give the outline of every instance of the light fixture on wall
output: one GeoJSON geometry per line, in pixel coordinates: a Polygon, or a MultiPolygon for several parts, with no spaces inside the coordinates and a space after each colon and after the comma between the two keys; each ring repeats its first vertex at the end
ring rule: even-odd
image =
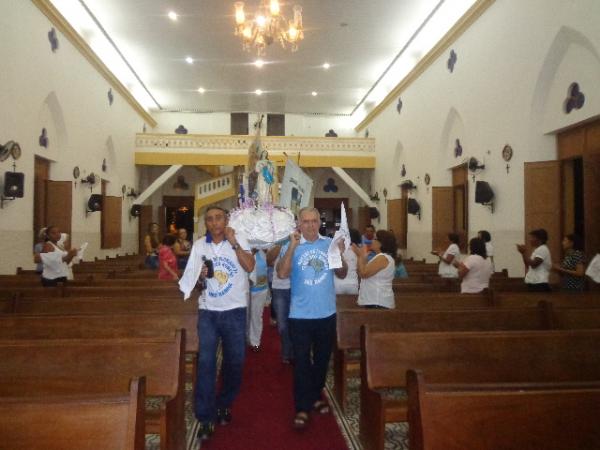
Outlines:
{"type": "Polygon", "coordinates": [[[244,2],[238,1],[234,3],[235,11],[235,35],[241,37],[244,50],[249,51],[256,47],[258,57],[264,55],[266,47],[278,40],[284,49],[288,43],[292,52],[297,50],[299,41],[303,40],[302,7],[294,4],[293,11],[293,18],[288,21],[282,12],[280,2],[276,0],[261,0],[255,12],[247,15],[244,9],[244,2]]]}
{"type": "Polygon", "coordinates": [[[137,198],[139,195],[139,193],[135,191],[135,190],[132,186],[129,191],[126,195],[128,197],[137,198]]]}

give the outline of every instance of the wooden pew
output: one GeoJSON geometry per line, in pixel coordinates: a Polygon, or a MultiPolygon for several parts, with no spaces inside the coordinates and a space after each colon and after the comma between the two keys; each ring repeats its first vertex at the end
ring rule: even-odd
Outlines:
{"type": "Polygon", "coordinates": [[[535,306],[541,301],[546,301],[551,302],[554,307],[587,307],[600,307],[600,295],[595,292],[583,292],[579,293],[559,292],[542,293],[530,292],[501,292],[491,291],[491,301],[494,306],[499,308],[510,307],[520,307],[535,306]]]}
{"type": "Polygon", "coordinates": [[[161,437],[161,449],[184,450],[186,433],[184,414],[185,353],[185,331],[181,330],[169,337],[98,339],[8,340],[0,342],[0,397],[120,393],[126,391],[130,377],[147,376],[147,395],[155,397],[164,397],[166,401],[159,410],[146,411],[146,433],[158,433],[161,437]]]}
{"type": "Polygon", "coordinates": [[[416,331],[477,331],[500,330],[537,330],[550,328],[551,319],[547,307],[541,306],[539,308],[489,309],[414,311],[359,309],[339,310],[337,314],[337,335],[333,369],[334,381],[334,395],[343,412],[346,405],[347,380],[349,376],[358,375],[360,367],[360,358],[357,354],[360,350],[360,331],[362,324],[378,330],[411,332],[416,331]]]}
{"type": "Polygon", "coordinates": [[[361,391],[360,436],[365,450],[384,449],[384,423],[406,421],[407,409],[406,399],[389,394],[406,387],[406,372],[410,369],[422,370],[432,383],[476,383],[600,381],[600,330],[522,331],[401,333],[371,331],[364,326],[361,335],[361,391]]]}
{"type": "Polygon", "coordinates": [[[430,384],[424,380],[423,372],[410,370],[407,375],[408,391],[408,401],[409,441],[411,450],[462,450],[467,449],[488,450],[511,449],[577,450],[592,450],[600,448],[600,428],[597,423],[600,412],[600,381],[583,383],[473,384],[452,385],[442,384],[430,384]]]}
{"type": "Polygon", "coordinates": [[[100,314],[96,313],[70,314],[45,314],[35,315],[13,314],[0,315],[0,340],[41,339],[77,339],[89,338],[98,339],[166,336],[178,329],[184,329],[186,333],[186,352],[195,354],[198,350],[197,319],[199,315],[195,312],[164,312],[112,313],[100,314]]]}
{"type": "Polygon", "coordinates": [[[135,378],[131,381],[128,395],[76,395],[29,397],[0,397],[0,448],[14,450],[27,450],[39,448],[46,450],[141,450],[145,449],[144,428],[144,380],[135,378]]]}
{"type": "MultiPolygon", "coordinates": [[[[492,306],[490,293],[472,294],[463,294],[451,292],[428,292],[424,293],[410,292],[395,292],[395,298],[396,310],[422,310],[427,309],[432,310],[439,309],[462,308],[460,309],[475,308],[479,309],[492,306]]],[[[364,309],[357,305],[357,295],[338,295],[336,299],[337,309],[364,309]]]]}
{"type": "Polygon", "coordinates": [[[15,300],[14,312],[18,314],[27,314],[31,315],[44,314],[85,314],[142,312],[155,313],[188,313],[197,312],[198,307],[196,301],[191,299],[185,302],[180,298],[120,297],[107,298],[97,297],[69,297],[65,298],[55,298],[40,299],[31,298],[15,300]]]}

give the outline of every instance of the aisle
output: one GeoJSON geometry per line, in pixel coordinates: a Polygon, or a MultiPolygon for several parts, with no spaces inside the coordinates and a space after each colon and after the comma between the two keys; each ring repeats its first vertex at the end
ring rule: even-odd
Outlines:
{"type": "Polygon", "coordinates": [[[276,328],[269,325],[269,309],[265,308],[261,353],[247,352],[241,392],[232,409],[233,422],[226,426],[218,426],[211,440],[202,444],[202,449],[237,450],[259,450],[274,449],[297,450],[344,450],[348,447],[339,429],[333,414],[321,415],[312,414],[308,428],[300,432],[291,428],[294,414],[292,388],[292,367],[281,363],[279,338],[276,328]]]}

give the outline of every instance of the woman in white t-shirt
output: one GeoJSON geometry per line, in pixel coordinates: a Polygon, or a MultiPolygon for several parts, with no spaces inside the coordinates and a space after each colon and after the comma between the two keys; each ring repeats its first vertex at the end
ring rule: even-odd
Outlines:
{"type": "MultiPolygon", "coordinates": [[[[343,253],[343,257],[348,266],[347,276],[343,279],[334,276],[334,282],[336,295],[340,295],[345,294],[354,295],[358,294],[359,286],[357,267],[357,257],[351,246],[343,253]]],[[[355,229],[350,229],[349,232],[351,243],[357,246],[361,246],[362,238],[359,231],[355,229]]]]}
{"type": "Polygon", "coordinates": [[[459,242],[459,236],[455,233],[449,233],[448,236],[449,245],[444,253],[440,250],[430,252],[434,255],[438,256],[440,261],[439,265],[438,274],[444,278],[458,278],[458,271],[454,264],[455,259],[460,255],[459,242]]]}
{"type": "Polygon", "coordinates": [[[485,243],[482,239],[476,238],[472,238],[469,243],[470,255],[463,261],[454,265],[458,268],[458,275],[461,280],[461,293],[479,293],[488,288],[490,278],[493,272],[491,261],[487,256],[485,243]]]}
{"type": "Polygon", "coordinates": [[[385,309],[391,309],[395,308],[395,300],[392,285],[395,269],[395,261],[397,250],[397,245],[396,240],[393,234],[384,230],[380,230],[376,232],[376,238],[372,240],[371,249],[376,254],[367,262],[367,257],[369,250],[364,246],[361,248],[355,245],[351,246],[357,256],[358,275],[361,277],[358,300],[358,305],[368,308],[385,309]]]}
{"type": "Polygon", "coordinates": [[[534,249],[530,257],[526,256],[526,246],[523,244],[517,244],[517,250],[521,253],[523,261],[527,268],[527,272],[525,277],[525,281],[530,291],[540,291],[545,292],[550,291],[549,279],[550,271],[552,264],[550,251],[546,244],[548,239],[548,235],[546,229],[537,229],[529,232],[529,238],[530,244],[534,249]]]}

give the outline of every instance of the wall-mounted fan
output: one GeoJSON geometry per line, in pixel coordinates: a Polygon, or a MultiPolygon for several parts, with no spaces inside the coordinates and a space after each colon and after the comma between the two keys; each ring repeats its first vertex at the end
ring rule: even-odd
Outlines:
{"type": "Polygon", "coordinates": [[[88,184],[90,188],[90,190],[92,190],[94,186],[99,180],[97,176],[96,176],[93,172],[88,175],[79,181],[83,184],[88,184]]]}
{"type": "Polygon", "coordinates": [[[480,164],[476,157],[471,157],[468,162],[468,167],[469,171],[474,172],[478,170],[484,170],[485,168],[485,164],[480,164]]]}
{"type": "Polygon", "coordinates": [[[398,185],[403,189],[408,190],[412,190],[417,189],[417,186],[411,181],[413,180],[407,180],[398,185]]]}

